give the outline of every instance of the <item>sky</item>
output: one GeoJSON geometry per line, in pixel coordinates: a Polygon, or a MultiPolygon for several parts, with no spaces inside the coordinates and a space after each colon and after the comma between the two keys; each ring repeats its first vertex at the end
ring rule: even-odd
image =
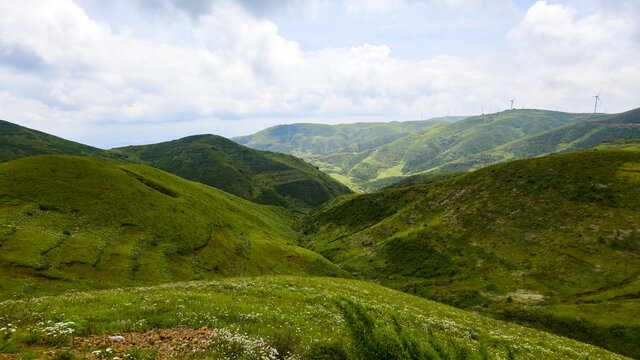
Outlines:
{"type": "Polygon", "coordinates": [[[556,1],[510,0],[26,0],[0,0],[0,119],[101,148],[166,141],[194,134],[211,133],[228,137],[247,135],[277,124],[308,122],[333,124],[367,121],[409,121],[449,115],[470,115],[503,111],[515,98],[514,107],[593,113],[594,95],[601,92],[598,112],[618,113],[640,107],[640,0],[574,0],[556,1]]]}

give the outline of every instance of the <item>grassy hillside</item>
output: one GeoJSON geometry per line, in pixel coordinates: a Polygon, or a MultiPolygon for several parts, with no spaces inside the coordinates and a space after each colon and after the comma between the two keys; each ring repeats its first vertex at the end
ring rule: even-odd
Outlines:
{"type": "Polygon", "coordinates": [[[252,135],[237,137],[232,140],[255,149],[281,152],[303,157],[307,155],[326,155],[344,152],[360,152],[373,149],[424,128],[440,125],[463,118],[464,117],[445,117],[421,121],[390,122],[384,123],[361,123],[332,125],[299,123],[301,124],[280,125],[266,129],[252,135]]]}
{"type": "Polygon", "coordinates": [[[337,267],[311,251],[289,244],[296,235],[291,229],[291,214],[280,208],[256,205],[219,190],[142,165],[117,166],[105,161],[87,157],[39,156],[0,163],[0,298],[61,291],[71,288],[112,287],[118,285],[142,284],[238,275],[281,274],[344,274],[337,267]]]}
{"type": "Polygon", "coordinates": [[[321,172],[313,166],[290,155],[255,150],[239,145],[232,141],[222,137],[213,135],[196,135],[173,141],[149,145],[131,146],[112,150],[125,156],[132,160],[141,162],[191,180],[212,186],[257,203],[282,206],[292,209],[303,211],[323,203],[337,196],[351,192],[347,187],[321,172]]]}
{"type": "Polygon", "coordinates": [[[422,358],[440,359],[623,359],[623,357],[589,345],[509,323],[495,320],[369,283],[341,279],[280,276],[180,283],[152,287],[77,293],[37,299],[7,301],[0,303],[0,347],[6,353],[19,353],[22,358],[61,358],[85,357],[94,359],[131,358],[138,359],[167,358],[246,359],[366,359],[379,358],[396,359],[409,358],[408,354],[424,353],[422,358]]]}
{"type": "Polygon", "coordinates": [[[607,116],[591,121],[570,124],[532,136],[517,140],[491,150],[471,155],[431,170],[440,172],[445,171],[466,171],[499,162],[524,158],[528,158],[562,152],[579,150],[605,142],[632,136],[640,136],[640,108],[623,113],[607,116]]]}
{"type": "Polygon", "coordinates": [[[54,155],[62,155],[91,156],[101,158],[107,158],[113,161],[122,161],[116,154],[112,154],[107,151],[60,138],[52,135],[24,127],[5,121],[0,120],[0,162],[4,162],[28,156],[49,154],[54,155]]]}
{"type": "Polygon", "coordinates": [[[351,192],[348,188],[301,160],[288,155],[253,150],[239,145],[225,138],[213,135],[199,135],[163,143],[104,150],[73,142],[7,122],[0,121],[0,162],[36,155],[69,155],[90,156],[105,159],[119,164],[130,163],[142,163],[164,170],[190,180],[197,181],[223,190],[257,203],[282,206],[299,211],[306,211],[310,208],[321,204],[337,196],[351,192]]]}
{"type": "Polygon", "coordinates": [[[471,308],[531,324],[640,358],[640,350],[632,345],[640,342],[640,151],[590,151],[565,154],[499,164],[441,182],[336,199],[315,212],[303,225],[304,243],[358,276],[376,281],[382,284],[465,308],[471,308]]]}
{"type": "Polygon", "coordinates": [[[447,168],[448,164],[454,163],[461,159],[481,153],[511,142],[520,139],[568,124],[592,119],[603,115],[585,114],[576,114],[539,110],[511,110],[498,113],[466,118],[457,122],[426,128],[364,153],[351,152],[326,156],[308,156],[307,160],[318,166],[322,170],[355,189],[367,190],[385,187],[400,177],[425,172],[456,172],[469,170],[469,168],[447,168]],[[385,181],[384,178],[392,178],[392,181],[385,181]]]}

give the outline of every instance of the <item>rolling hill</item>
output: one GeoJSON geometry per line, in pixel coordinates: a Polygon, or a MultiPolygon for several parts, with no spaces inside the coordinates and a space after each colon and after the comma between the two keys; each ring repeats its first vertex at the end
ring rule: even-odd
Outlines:
{"type": "Polygon", "coordinates": [[[349,189],[305,162],[289,155],[258,151],[238,145],[234,142],[219,136],[211,135],[198,135],[163,143],[104,150],[66,140],[4,121],[0,121],[0,162],[36,155],[69,155],[90,156],[105,159],[118,164],[132,163],[145,164],[164,170],[190,180],[197,181],[223,190],[257,203],[283,206],[296,211],[306,211],[339,195],[350,193],[349,189]]]}
{"type": "Polygon", "coordinates": [[[601,143],[634,136],[640,136],[640,109],[636,109],[627,112],[608,116],[595,120],[570,124],[543,132],[532,136],[517,140],[490,150],[468,156],[431,170],[436,172],[457,171],[466,171],[499,162],[533,157],[555,153],[581,150],[601,143]]]}
{"type": "Polygon", "coordinates": [[[60,358],[141,359],[159,358],[252,359],[372,359],[371,352],[378,351],[378,359],[409,359],[407,352],[422,349],[429,359],[626,359],[597,347],[532,329],[489,318],[369,283],[343,279],[311,277],[270,276],[179,283],[157,286],[74,293],[37,299],[26,299],[0,303],[0,315],[8,335],[0,337],[0,348],[21,358],[60,358]]]}
{"type": "Polygon", "coordinates": [[[57,292],[72,288],[95,288],[230,276],[270,274],[344,275],[343,271],[315,253],[291,244],[297,235],[291,228],[292,216],[282,208],[258,205],[211,187],[190,181],[144,165],[115,165],[109,162],[89,157],[37,156],[0,163],[0,293],[4,299],[21,295],[57,292]]]}
{"type": "Polygon", "coordinates": [[[117,162],[122,161],[117,154],[113,154],[101,149],[63,139],[49,134],[17,125],[6,121],[0,120],[0,163],[29,156],[38,155],[62,155],[89,156],[108,159],[117,162]]]}
{"type": "MultiPolygon", "coordinates": [[[[454,172],[465,171],[481,166],[455,167],[447,167],[452,163],[491,150],[508,143],[569,124],[601,118],[603,114],[576,114],[539,110],[511,110],[492,114],[470,117],[451,123],[443,123],[419,129],[389,142],[376,146],[370,146],[360,150],[353,148],[341,150],[337,146],[336,151],[329,154],[312,146],[304,147],[305,141],[313,143],[314,139],[309,137],[305,131],[301,129],[301,134],[296,134],[296,127],[287,128],[287,131],[275,132],[277,128],[254,135],[246,145],[262,149],[275,144],[283,143],[295,137],[300,144],[294,149],[280,149],[292,153],[301,149],[307,152],[298,154],[328,174],[354,189],[372,191],[385,187],[405,176],[428,172],[454,172]]],[[[483,162],[482,166],[497,162],[483,162]]]]}
{"type": "Polygon", "coordinates": [[[223,137],[212,135],[196,135],[169,142],[113,149],[112,151],[126,156],[131,160],[140,162],[185,178],[215,187],[260,204],[277,205],[301,211],[306,211],[337,196],[350,193],[349,189],[309,164],[293,156],[278,153],[259,151],[245,147],[223,137]]]}
{"type": "Polygon", "coordinates": [[[280,125],[269,128],[252,135],[236,137],[232,139],[240,144],[257,149],[286,153],[301,157],[308,155],[326,155],[345,152],[361,152],[376,148],[422,129],[440,125],[459,120],[465,117],[444,117],[420,121],[416,121],[377,123],[359,123],[334,125],[301,123],[297,124],[280,125]]]}
{"type": "Polygon", "coordinates": [[[304,235],[302,242],[356,276],[463,308],[469,308],[536,326],[639,358],[639,349],[630,345],[640,341],[640,151],[585,151],[516,161],[494,165],[444,181],[362,195],[351,195],[336,199],[317,210],[301,225],[304,235]]]}

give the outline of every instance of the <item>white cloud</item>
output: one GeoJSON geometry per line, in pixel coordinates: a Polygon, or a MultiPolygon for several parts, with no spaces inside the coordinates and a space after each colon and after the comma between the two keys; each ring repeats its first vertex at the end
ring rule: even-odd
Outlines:
{"type": "MultiPolygon", "coordinates": [[[[405,120],[428,116],[478,113],[483,105],[486,112],[504,109],[510,97],[516,97],[520,105],[588,112],[591,92],[603,89],[603,101],[610,111],[621,111],[637,105],[634,97],[640,90],[639,45],[634,39],[638,22],[620,11],[603,11],[582,16],[569,5],[554,5],[542,1],[535,3],[506,37],[503,51],[477,57],[440,55],[414,62],[393,57],[393,44],[366,43],[350,47],[331,47],[305,52],[300,45],[281,36],[275,23],[246,10],[251,4],[246,0],[243,5],[228,0],[202,1],[195,3],[165,0],[147,3],[147,16],[134,23],[113,23],[108,16],[89,15],[105,11],[86,11],[71,0],[27,0],[19,2],[0,1],[0,117],[64,136],[102,146],[150,142],[198,132],[212,132],[228,136],[245,134],[279,122],[320,121],[405,120]],[[189,16],[176,14],[176,8],[191,12],[189,16]]],[[[353,0],[343,3],[357,12],[397,11],[420,2],[364,2],[353,0]]],[[[437,6],[461,7],[458,0],[433,0],[437,6]]],[[[120,11],[136,11],[126,2],[113,2],[120,11]]],[[[272,6],[302,6],[299,2],[273,1],[272,6]]],[[[486,0],[476,0],[470,8],[485,6],[486,0]]],[[[317,0],[316,6],[327,5],[317,0]]]]}
{"type": "Polygon", "coordinates": [[[509,33],[508,37],[518,51],[515,60],[521,73],[513,73],[516,78],[530,78],[532,84],[537,84],[533,89],[546,97],[538,95],[537,103],[559,107],[567,103],[571,108],[575,108],[576,98],[588,98],[587,91],[596,92],[601,88],[608,97],[607,104],[611,111],[618,111],[633,106],[639,106],[633,99],[640,83],[640,70],[638,59],[640,59],[640,46],[632,39],[637,29],[637,20],[619,12],[602,12],[576,18],[577,10],[568,6],[557,4],[552,5],[544,1],[538,1],[529,9],[521,23],[509,33]]]}

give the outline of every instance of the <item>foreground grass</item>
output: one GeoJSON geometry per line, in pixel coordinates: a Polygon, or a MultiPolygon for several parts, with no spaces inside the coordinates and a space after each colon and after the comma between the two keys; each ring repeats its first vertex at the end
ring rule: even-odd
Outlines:
{"type": "MultiPolygon", "coordinates": [[[[59,354],[72,353],[71,339],[75,336],[89,336],[93,334],[110,334],[185,326],[191,329],[205,326],[249,339],[254,343],[264,343],[290,358],[306,357],[318,349],[357,348],[358,344],[350,344],[349,333],[355,339],[353,327],[349,315],[345,308],[362,306],[365,312],[382,323],[391,324],[397,319],[396,333],[384,330],[383,334],[427,342],[437,338],[448,347],[467,348],[463,353],[488,353],[487,358],[558,359],[619,359],[623,357],[590,345],[505,322],[495,320],[369,283],[333,278],[272,276],[253,278],[233,278],[216,281],[201,281],[67,294],[58,296],[5,301],[0,304],[0,352],[22,352],[23,358],[47,356],[54,357],[52,348],[59,354]]],[[[75,347],[75,354],[82,350],[90,357],[93,350],[75,347]]]]}

